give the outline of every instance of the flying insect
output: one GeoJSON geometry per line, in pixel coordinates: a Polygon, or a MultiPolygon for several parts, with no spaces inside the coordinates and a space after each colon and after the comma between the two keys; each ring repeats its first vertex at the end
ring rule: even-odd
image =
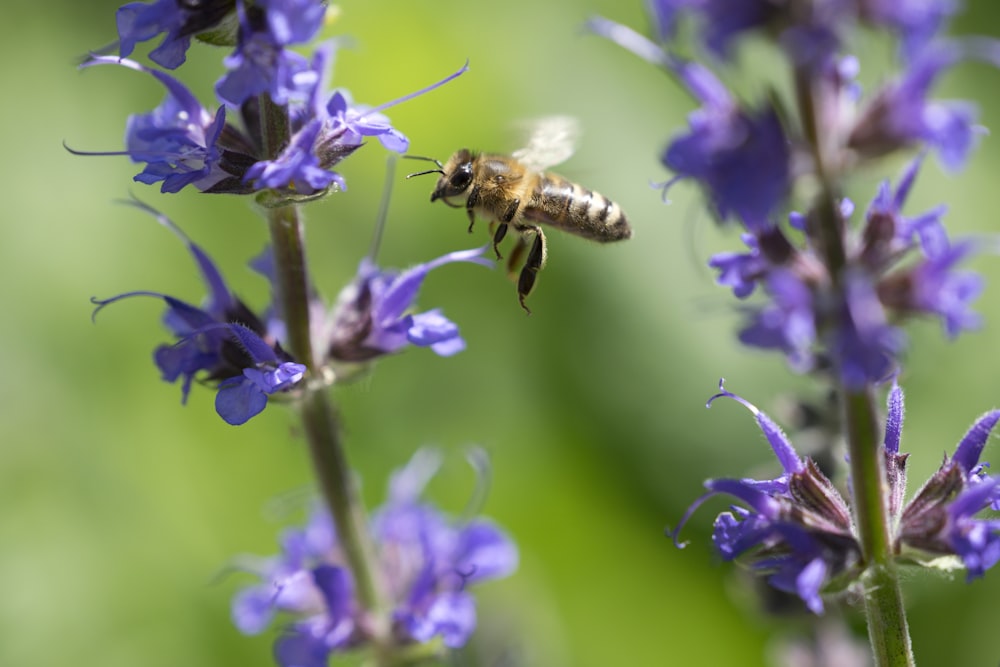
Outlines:
{"type": "Polygon", "coordinates": [[[602,243],[625,240],[633,235],[622,207],[606,197],[545,169],[567,160],[573,152],[577,132],[576,120],[562,116],[540,119],[534,125],[527,146],[509,155],[474,152],[466,148],[459,149],[443,164],[431,158],[408,156],[433,162],[438,168],[408,175],[407,178],[433,173],[441,174],[430,197],[432,202],[440,199],[448,206],[466,209],[471,234],[477,217],[488,221],[493,238],[493,247],[498,259],[502,259],[498,246],[511,228],[519,237],[507,260],[508,273],[513,279],[517,266],[524,260],[516,282],[519,304],[530,314],[524,301],[534,289],[537,276],[547,261],[547,242],[541,224],[602,243]]]}

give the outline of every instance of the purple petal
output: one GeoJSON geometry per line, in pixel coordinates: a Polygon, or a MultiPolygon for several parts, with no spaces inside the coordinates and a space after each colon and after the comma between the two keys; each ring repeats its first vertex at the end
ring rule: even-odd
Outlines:
{"type": "Polygon", "coordinates": [[[305,365],[292,362],[283,362],[276,368],[259,369],[255,368],[243,368],[243,375],[263,392],[269,395],[290,388],[303,378],[307,369],[305,365]]]}
{"type": "Polygon", "coordinates": [[[326,565],[321,565],[313,570],[313,575],[316,585],[322,593],[326,606],[328,615],[335,620],[349,617],[353,607],[354,586],[350,574],[345,568],[326,565]]]}
{"type": "Polygon", "coordinates": [[[242,425],[265,409],[267,402],[267,395],[251,381],[242,377],[229,379],[219,384],[215,402],[215,407],[218,414],[230,425],[242,425]]]}
{"type": "Polygon", "coordinates": [[[281,667],[328,667],[328,658],[330,651],[323,639],[310,633],[294,630],[285,634],[277,640],[274,646],[274,658],[281,667]]]}
{"type": "Polygon", "coordinates": [[[649,39],[628,27],[596,15],[587,21],[586,26],[590,31],[615,43],[647,61],[659,66],[665,65],[668,60],[666,53],[657,45],[649,39]]]}
{"type": "Polygon", "coordinates": [[[414,614],[408,621],[408,629],[412,637],[418,641],[425,642],[436,636],[441,636],[445,645],[450,648],[459,648],[465,644],[475,628],[476,622],[476,613],[474,600],[469,594],[462,592],[443,593],[436,597],[430,607],[423,614],[414,614]]]}
{"type": "Polygon", "coordinates": [[[725,397],[735,400],[749,410],[753,415],[786,473],[791,474],[802,471],[804,467],[803,461],[795,450],[790,441],[777,424],[750,402],[738,395],[729,392],[724,389],[724,380],[720,380],[719,386],[720,392],[709,399],[705,407],[710,407],[716,398],[725,397]]]}
{"type": "Polygon", "coordinates": [[[465,343],[459,336],[459,330],[457,325],[442,315],[438,308],[427,312],[414,315],[407,330],[407,340],[411,343],[418,346],[429,346],[438,354],[442,356],[449,356],[458,352],[465,348],[465,343]]]}
{"type": "Polygon", "coordinates": [[[957,447],[952,459],[968,475],[978,463],[990,435],[1000,418],[1000,410],[993,410],[980,417],[970,428],[957,447]]]}
{"type": "Polygon", "coordinates": [[[827,577],[828,567],[822,558],[817,557],[804,567],[796,579],[795,589],[798,594],[812,612],[818,615],[823,613],[824,609],[823,601],[819,593],[827,577]]]}
{"type": "Polygon", "coordinates": [[[423,281],[431,270],[451,262],[470,262],[492,267],[493,263],[489,260],[481,257],[487,246],[474,249],[449,253],[427,263],[418,265],[404,272],[397,277],[383,295],[378,305],[374,316],[377,321],[384,322],[398,318],[413,305],[423,281]]]}
{"type": "Polygon", "coordinates": [[[517,569],[519,556],[515,544],[497,526],[484,520],[477,520],[467,525],[459,535],[458,557],[455,563],[455,568],[463,577],[467,584],[489,579],[508,576],[517,569]]]}
{"type": "Polygon", "coordinates": [[[417,502],[429,482],[439,470],[441,463],[441,453],[435,449],[427,448],[420,448],[413,455],[406,465],[392,473],[389,483],[388,504],[393,505],[409,505],[417,502]]]}
{"type": "Polygon", "coordinates": [[[247,353],[256,364],[270,363],[274,363],[278,361],[277,355],[272,347],[253,331],[244,325],[236,323],[232,323],[227,326],[233,337],[238,343],[247,353]]]}
{"type": "Polygon", "coordinates": [[[235,596],[232,603],[231,614],[233,622],[239,631],[247,635],[256,635],[264,631],[270,623],[274,615],[274,591],[268,586],[255,586],[241,591],[235,596]]]}
{"type": "Polygon", "coordinates": [[[899,450],[904,414],[904,397],[902,389],[895,382],[887,398],[887,413],[885,431],[884,446],[886,451],[893,454],[897,454],[899,450]]]}
{"type": "Polygon", "coordinates": [[[712,479],[705,482],[705,488],[715,493],[725,493],[741,500],[766,518],[773,519],[778,517],[780,512],[780,503],[766,494],[761,492],[746,480],[726,479],[712,479]]]}

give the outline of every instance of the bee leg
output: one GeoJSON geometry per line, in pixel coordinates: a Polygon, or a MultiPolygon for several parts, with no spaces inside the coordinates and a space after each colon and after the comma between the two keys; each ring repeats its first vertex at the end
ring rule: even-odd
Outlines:
{"type": "Polygon", "coordinates": [[[517,213],[520,208],[520,198],[515,198],[510,203],[499,220],[504,223],[511,223],[517,215],[517,213]]]}
{"type": "Polygon", "coordinates": [[[545,238],[541,229],[535,226],[527,227],[535,233],[535,238],[528,256],[519,276],[517,288],[519,303],[529,315],[531,310],[524,304],[525,299],[532,292],[538,273],[544,266],[547,254],[545,238]]]}
{"type": "Polygon", "coordinates": [[[503,258],[498,248],[499,243],[503,240],[508,230],[508,223],[500,223],[496,228],[493,237],[493,248],[498,260],[504,259],[503,258]]]}
{"type": "Polygon", "coordinates": [[[468,196],[466,202],[467,215],[470,221],[468,232],[472,234],[475,220],[474,208],[478,203],[480,189],[478,185],[473,187],[468,196]]]}
{"type": "Polygon", "coordinates": [[[513,281],[516,276],[516,268],[523,262],[525,251],[529,248],[523,236],[518,236],[517,242],[508,258],[506,265],[508,278],[513,281]]]}

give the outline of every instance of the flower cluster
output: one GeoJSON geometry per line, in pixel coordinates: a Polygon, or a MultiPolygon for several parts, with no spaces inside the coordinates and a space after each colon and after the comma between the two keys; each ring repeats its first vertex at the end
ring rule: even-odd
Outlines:
{"type": "MultiPolygon", "coordinates": [[[[374,515],[371,528],[379,552],[377,566],[382,570],[392,605],[392,634],[397,643],[427,642],[437,638],[449,649],[466,644],[476,624],[475,602],[468,590],[469,585],[510,575],[517,568],[518,552],[512,541],[493,523],[482,518],[456,523],[419,497],[436,470],[440,459],[433,452],[422,450],[392,478],[387,501],[374,515]]],[[[232,614],[235,625],[245,634],[257,634],[267,629],[277,612],[291,614],[295,619],[275,642],[275,657],[282,667],[326,667],[330,655],[361,646],[370,640],[370,620],[361,614],[355,599],[354,583],[343,561],[337,535],[327,511],[316,508],[305,528],[289,530],[283,536],[281,553],[253,570],[263,583],[241,590],[233,600],[232,614]]]]}
{"type": "MultiPolygon", "coordinates": [[[[193,381],[198,377],[217,386],[216,410],[227,423],[239,426],[265,409],[268,400],[293,392],[307,377],[307,360],[294,360],[282,346],[286,330],[282,317],[283,305],[277,300],[258,315],[233,293],[209,255],[189,239],[172,221],[141,203],[129,202],[148,212],[186,243],[209,293],[201,307],[156,291],[132,291],[104,299],[93,299],[96,313],[111,303],[137,296],[160,298],[168,305],[164,320],[177,342],[159,346],[153,356],[164,380],[172,383],[181,379],[182,401],[186,401],[193,381]]],[[[314,294],[311,302],[314,356],[318,363],[336,370],[333,379],[348,377],[346,366],[356,366],[399,351],[409,344],[429,348],[441,356],[450,356],[465,348],[457,326],[436,309],[421,313],[410,313],[424,279],[432,269],[454,262],[469,262],[490,267],[493,262],[483,257],[486,247],[454,252],[403,272],[381,271],[370,259],[363,260],[357,278],[343,290],[329,314],[321,298],[314,294]]],[[[273,259],[268,248],[249,265],[273,284],[273,259]]]]}
{"type": "Polygon", "coordinates": [[[251,569],[263,582],[240,592],[233,603],[233,621],[247,635],[264,631],[278,612],[293,617],[274,646],[275,658],[284,667],[326,667],[331,654],[370,647],[380,664],[397,664],[465,645],[476,625],[476,606],[468,586],[514,572],[519,557],[515,545],[498,527],[484,519],[454,521],[419,498],[439,464],[434,455],[420,452],[392,481],[388,501],[368,523],[344,448],[341,424],[328,387],[365,372],[377,360],[411,346],[426,347],[445,358],[465,348],[458,326],[437,309],[416,311],[414,303],[430,271],[457,262],[494,266],[484,255],[489,246],[452,252],[405,270],[383,270],[373,261],[378,242],[330,307],[313,284],[305,254],[303,205],[346,186],[337,165],[372,138],[393,153],[406,153],[410,142],[383,113],[390,107],[430,91],[464,73],[467,66],[429,86],[377,107],[355,103],[347,90],[328,90],[337,39],[307,50],[335,9],[322,0],[154,0],[123,5],[117,14],[119,56],[91,54],[80,67],[115,65],[152,77],[167,91],[163,102],[152,111],[128,117],[124,152],[85,154],[126,155],[144,167],[133,179],[172,194],[190,186],[201,192],[252,195],[267,219],[270,241],[249,267],[270,283],[271,302],[261,309],[250,308],[232,289],[213,259],[166,216],[135,199],[126,202],[148,213],[186,245],[208,293],[198,305],[159,291],[131,291],[92,301],[95,315],[107,306],[136,297],[158,298],[167,306],[162,320],[174,339],[156,348],[152,357],[164,381],[180,384],[183,404],[196,380],[215,389],[215,411],[230,425],[243,425],[275,401],[294,401],[323,495],[306,527],[285,533],[280,555],[251,569]],[[172,72],[185,62],[193,39],[229,49],[214,90],[217,101],[205,104],[172,72]],[[129,58],[141,42],[161,39],[148,55],[153,67],[129,58]]]}
{"type": "MultiPolygon", "coordinates": [[[[749,408],[784,470],[774,479],[710,479],[704,483],[708,491],[694,503],[672,534],[676,542],[680,531],[695,510],[710,497],[724,493],[742,503],[717,516],[714,526],[713,544],[724,560],[744,559],[755,572],[765,575],[774,588],[798,595],[813,613],[823,613],[823,593],[838,590],[857,576],[861,561],[861,551],[854,529],[850,505],[812,459],[800,456],[780,428],[765,414],[743,398],[724,390],[720,381],[720,393],[710,398],[708,405],[721,396],[731,398],[749,408]]],[[[1000,418],[1000,410],[992,410],[976,420],[953,452],[908,503],[904,503],[907,455],[899,452],[904,407],[902,390],[895,384],[889,393],[883,448],[891,520],[893,552],[901,562],[942,565],[957,557],[972,580],[1000,561],[1000,520],[975,517],[983,510],[1000,508],[1000,477],[986,475],[988,464],[979,462],[984,446],[1000,418]]]]}
{"type": "Polygon", "coordinates": [[[781,351],[794,369],[826,383],[840,423],[823,425],[821,460],[834,461],[832,443],[846,441],[852,474],[849,502],[814,459],[801,456],[774,422],[746,400],[723,389],[708,402],[727,396],[750,408],[783,469],[775,479],[712,479],[672,533],[674,541],[695,510],[711,496],[726,495],[736,502],[714,522],[713,542],[723,560],[742,559],[774,588],[797,596],[816,614],[824,610],[824,596],[848,589],[862,590],[876,664],[912,664],[897,564],[961,564],[972,580],[1000,561],[1000,520],[979,517],[980,511],[1000,506],[1000,478],[989,476],[979,458],[1000,414],[993,410],[977,420],[951,456],[908,502],[904,502],[907,455],[899,453],[903,411],[903,391],[892,385],[882,447],[877,442],[876,386],[898,376],[907,341],[900,325],[918,315],[939,319],[949,339],[981,323],[971,306],[983,288],[983,278],[961,265],[987,245],[981,240],[951,238],[944,225],[944,206],[915,214],[906,208],[926,156],[933,153],[945,171],[954,173],[964,167],[982,131],[971,103],[933,99],[934,85],[953,67],[969,59],[1000,66],[1000,43],[989,38],[946,38],[943,28],[959,4],[952,1],[820,0],[777,3],[771,0],[650,0],[654,38],[601,17],[590,20],[590,29],[667,72],[696,101],[685,128],[670,140],[659,161],[673,174],[663,188],[687,181],[698,185],[716,219],[739,226],[744,248],[709,258],[718,282],[740,299],[745,322],[738,336],[744,345],[781,351]],[[770,94],[747,102],[727,86],[716,72],[733,68],[748,35],[768,41],[790,79],[759,82],[770,94]],[[857,38],[859,25],[894,38],[898,67],[867,90],[858,83],[862,63],[846,50],[857,38]],[[910,160],[897,182],[882,181],[863,212],[856,213],[846,187],[887,155],[910,160]],[[706,65],[681,52],[707,53],[706,65]]]}
{"type": "Polygon", "coordinates": [[[863,223],[855,229],[848,222],[855,208],[850,200],[842,199],[835,213],[845,254],[843,272],[834,275],[815,244],[818,214],[790,214],[788,231],[775,224],[761,224],[742,234],[748,251],[716,253],[708,262],[718,273],[718,283],[731,288],[735,296],[743,300],[760,287],[770,299],[766,305],[747,309],[749,322],[740,333],[740,340],[747,345],[784,351],[792,366],[801,371],[834,367],[844,385],[854,388],[889,377],[905,344],[905,336],[896,325],[911,316],[925,315],[939,318],[947,335],[953,338],[964,330],[976,328],[981,320],[970,308],[982,289],[982,277],[958,266],[978,249],[971,240],[950,242],[942,222],[943,206],[909,218],[902,210],[923,158],[912,161],[895,189],[883,181],[864,215],[863,223]]]}
{"type": "Polygon", "coordinates": [[[130,3],[118,11],[120,57],[91,56],[82,67],[112,63],[152,75],[166,88],[167,95],[159,107],[146,114],[132,115],[127,122],[124,153],[87,153],[92,154],[123,154],[146,166],[134,179],[145,184],[161,183],[161,191],[172,193],[190,185],[203,192],[241,194],[272,190],[284,197],[318,197],[333,188],[346,189],[344,178],[332,169],[362,145],[365,137],[375,137],[389,150],[403,154],[410,144],[381,111],[431,90],[463,73],[466,67],[428,87],[374,108],[353,103],[347,91],[326,91],[336,44],[332,41],[319,45],[310,59],[288,48],[313,40],[323,24],[327,4],[319,0],[259,0],[251,4],[229,0],[193,3],[159,0],[151,4],[130,3]],[[211,43],[235,43],[235,50],[224,60],[228,70],[215,87],[220,104],[214,112],[204,105],[179,80],[160,70],[148,68],[126,58],[139,42],[149,40],[165,32],[162,43],[148,54],[155,63],[172,70],[183,63],[193,35],[211,43]],[[268,107],[281,106],[280,114],[268,107]]]}
{"type": "Polygon", "coordinates": [[[740,223],[747,251],[716,254],[708,263],[741,301],[760,287],[768,302],[746,308],[747,323],[739,334],[743,344],[783,351],[793,368],[801,372],[831,370],[848,389],[883,380],[895,370],[906,340],[897,325],[909,316],[924,314],[939,317],[949,338],[978,325],[980,319],[969,307],[982,289],[981,277],[958,266],[981,247],[971,240],[950,241],[942,223],[943,207],[909,218],[902,211],[926,151],[935,150],[945,168],[954,171],[963,166],[980,132],[972,104],[931,100],[930,89],[944,71],[968,58],[999,64],[1000,44],[985,39],[947,40],[938,34],[954,5],[949,0],[899,4],[870,0],[850,2],[778,3],[754,0],[726,1],[658,0],[650,4],[659,42],[673,40],[680,20],[691,18],[700,43],[717,58],[731,59],[739,37],[756,31],[772,36],[792,66],[798,88],[798,123],[789,121],[774,98],[747,105],[735,97],[708,67],[679,57],[659,43],[604,18],[591,19],[590,29],[669,71],[701,106],[690,114],[688,130],[670,141],[661,160],[674,174],[665,187],[687,178],[701,185],[716,216],[740,223]],[[894,33],[900,43],[901,73],[865,95],[857,84],[858,60],[841,52],[847,34],[860,23],[894,33]],[[859,225],[850,223],[854,205],[839,190],[847,172],[885,155],[913,147],[923,147],[894,190],[883,182],[859,225]],[[800,184],[819,185],[820,194],[804,213],[790,213],[787,231],[778,221],[800,184]]]}

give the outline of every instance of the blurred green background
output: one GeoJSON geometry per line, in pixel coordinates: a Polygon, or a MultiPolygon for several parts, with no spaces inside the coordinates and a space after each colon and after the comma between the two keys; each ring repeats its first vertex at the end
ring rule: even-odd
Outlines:
{"type": "MultiPolygon", "coordinates": [[[[494,483],[484,511],[506,527],[519,543],[523,562],[516,576],[481,588],[480,629],[466,656],[482,665],[578,666],[766,665],[790,627],[764,616],[736,566],[719,564],[710,551],[711,505],[688,526],[688,549],[679,552],[663,535],[709,478],[773,470],[772,456],[747,412],[733,403],[702,407],[719,380],[773,414],[784,395],[816,388],[788,372],[781,358],[737,348],[733,301],[702,265],[708,254],[739,244],[733,233],[715,230],[687,183],[672,189],[670,206],[647,184],[667,177],[655,158],[693,106],[663,74],[607,42],[582,34],[581,23],[594,12],[642,28],[642,3],[611,0],[483,3],[449,0],[346,2],[332,31],[356,38],[338,57],[334,84],[351,89],[357,101],[378,105],[437,80],[469,59],[472,70],[456,82],[390,111],[390,118],[412,139],[411,152],[443,158],[462,145],[502,152],[516,147],[513,121],[549,114],[577,115],[585,128],[580,150],[560,172],[619,201],[634,223],[635,241],[605,248],[562,234],[550,234],[550,259],[526,318],[503,274],[457,264],[430,274],[420,303],[440,307],[461,326],[470,349],[448,360],[419,349],[382,362],[368,379],[335,391],[345,418],[350,454],[371,505],[382,500],[386,476],[422,445],[441,446],[449,458],[429,494],[444,507],[461,512],[475,484],[461,454],[472,444],[483,446],[492,456],[494,483]]],[[[84,150],[118,150],[126,116],[158,105],[163,91],[152,79],[118,67],[76,72],[73,59],[114,39],[113,1],[31,3],[10,0],[0,23],[5,214],[0,234],[3,303],[0,393],[0,666],[270,666],[270,635],[242,638],[229,622],[229,598],[244,580],[217,576],[237,553],[272,554],[280,527],[295,519],[311,488],[306,453],[289,413],[275,406],[242,428],[227,427],[213,412],[211,391],[196,386],[185,408],[178,387],[161,383],[149,355],[164,338],[159,302],[138,300],[115,306],[91,324],[89,297],[150,288],[195,301],[203,292],[182,245],[138,211],[112,203],[131,191],[172,217],[215,258],[239,293],[257,307],[266,301],[266,286],[244,267],[265,242],[264,225],[242,200],[186,192],[169,197],[130,181],[137,169],[126,158],[73,158],[59,142],[84,150]]],[[[916,324],[903,382],[908,394],[904,449],[912,452],[911,487],[931,473],[977,415],[1000,404],[996,341],[1000,302],[992,285],[980,302],[986,328],[948,344],[934,322],[916,324]]],[[[905,583],[917,656],[922,665],[997,665],[999,572],[968,586],[961,577],[914,576],[905,583]]],[[[386,153],[374,143],[342,165],[350,190],[309,207],[308,242],[317,285],[331,299],[368,247],[382,186],[386,153]]],[[[380,259],[385,266],[403,266],[486,242],[486,232],[466,236],[463,213],[427,203],[432,177],[397,182],[380,259]]],[[[963,175],[947,176],[929,159],[907,210],[912,213],[947,201],[952,232],[997,232],[997,138],[986,136],[963,175]]],[[[978,99],[986,127],[1000,127],[999,72],[970,64],[944,78],[939,96],[978,99]]],[[[208,100],[221,53],[197,45],[181,77],[208,100]]],[[[996,27],[999,10],[983,0],[955,23],[957,33],[996,27]]],[[[898,174],[901,163],[890,163],[859,177],[853,195],[863,207],[881,178],[898,174]]],[[[997,285],[996,257],[984,257],[976,265],[997,285]]],[[[878,63],[868,79],[884,78],[885,49],[871,47],[878,63]]]]}

